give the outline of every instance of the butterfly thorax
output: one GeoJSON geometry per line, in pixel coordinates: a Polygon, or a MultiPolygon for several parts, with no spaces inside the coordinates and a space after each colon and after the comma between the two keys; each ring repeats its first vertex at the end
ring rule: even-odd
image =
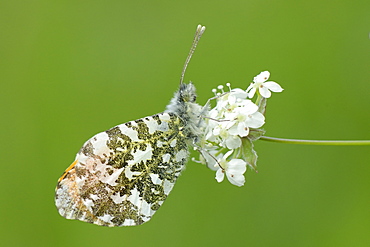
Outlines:
{"type": "Polygon", "coordinates": [[[191,145],[196,144],[202,132],[201,129],[204,123],[201,116],[203,109],[199,104],[195,103],[196,99],[196,90],[194,85],[190,82],[189,84],[180,83],[180,88],[174,95],[170,102],[167,106],[165,112],[169,113],[173,113],[183,120],[184,124],[184,128],[182,132],[191,145]]]}

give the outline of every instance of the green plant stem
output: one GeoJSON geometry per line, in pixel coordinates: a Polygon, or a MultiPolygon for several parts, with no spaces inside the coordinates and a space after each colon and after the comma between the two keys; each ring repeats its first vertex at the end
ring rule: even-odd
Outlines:
{"type": "Polygon", "coordinates": [[[370,145],[370,140],[319,140],[310,140],[290,139],[278,138],[263,136],[259,139],[261,140],[273,142],[284,143],[291,144],[312,145],[321,145],[342,146],[356,146],[363,145],[361,146],[370,145]]]}
{"type": "Polygon", "coordinates": [[[262,97],[259,92],[258,90],[256,93],[257,97],[255,103],[256,105],[260,107],[260,103],[262,99],[262,97]]]}

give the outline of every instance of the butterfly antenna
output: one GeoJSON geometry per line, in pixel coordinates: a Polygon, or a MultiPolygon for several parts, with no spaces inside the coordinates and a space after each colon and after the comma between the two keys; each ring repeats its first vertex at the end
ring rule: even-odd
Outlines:
{"type": "Polygon", "coordinates": [[[185,73],[188,65],[194,52],[199,41],[206,28],[205,26],[199,25],[198,25],[196,30],[193,42],[190,50],[184,65],[181,76],[180,81],[180,86],[183,82],[185,73]]]}

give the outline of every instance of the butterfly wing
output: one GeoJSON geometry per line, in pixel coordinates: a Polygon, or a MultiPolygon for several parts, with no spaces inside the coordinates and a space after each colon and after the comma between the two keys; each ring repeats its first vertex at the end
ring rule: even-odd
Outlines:
{"type": "Polygon", "coordinates": [[[162,204],[172,189],[176,180],[185,166],[188,156],[188,150],[185,136],[182,132],[184,124],[182,120],[173,113],[163,113],[122,124],[104,132],[97,134],[85,143],[77,155],[75,160],[58,181],[55,199],[57,208],[62,216],[68,219],[74,219],[105,226],[121,226],[138,225],[148,221],[162,204]]]}

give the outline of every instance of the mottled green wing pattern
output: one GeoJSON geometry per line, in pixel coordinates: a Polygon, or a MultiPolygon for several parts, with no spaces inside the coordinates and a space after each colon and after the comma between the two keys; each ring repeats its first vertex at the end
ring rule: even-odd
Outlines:
{"type": "Polygon", "coordinates": [[[105,226],[127,226],[138,225],[148,221],[168,196],[187,161],[188,155],[188,149],[183,131],[185,123],[174,113],[162,113],[119,125],[96,135],[86,142],[78,153],[74,162],[65,172],[59,180],[56,190],[55,202],[60,214],[67,219],[74,219],[105,226]]]}

